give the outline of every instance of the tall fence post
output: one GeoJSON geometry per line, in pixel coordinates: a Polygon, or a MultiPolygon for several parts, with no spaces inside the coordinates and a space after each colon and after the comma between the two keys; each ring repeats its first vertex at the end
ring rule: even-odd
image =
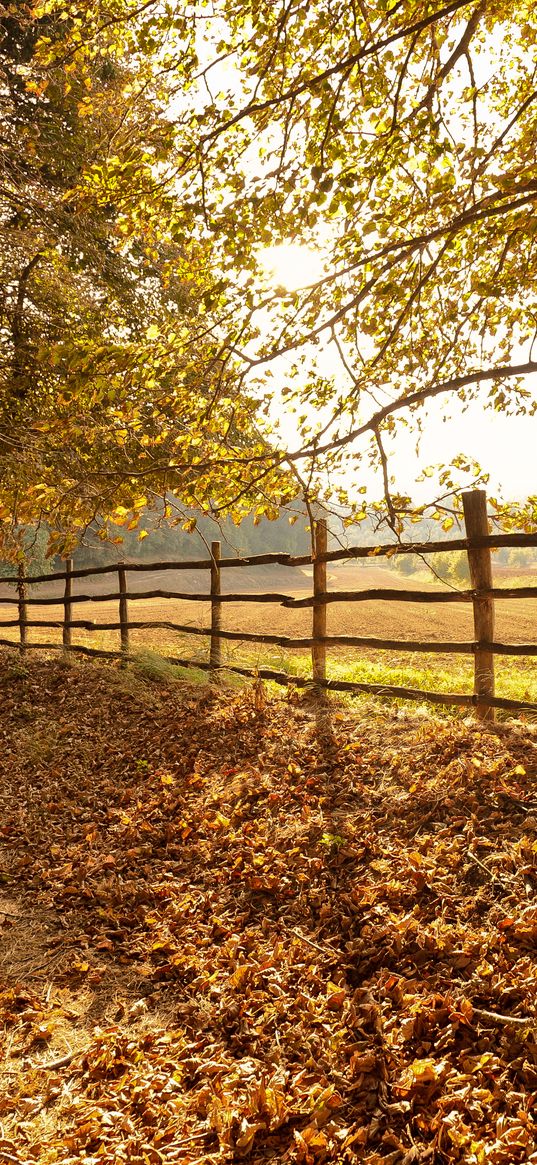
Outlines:
{"type": "Polygon", "coordinates": [[[71,577],[73,566],[72,558],[68,557],[65,562],[65,570],[66,574],[64,592],[64,619],[62,637],[63,646],[67,651],[71,646],[71,628],[70,624],[72,619],[72,605],[71,601],[72,595],[72,579],[71,577]]]}
{"type": "Polygon", "coordinates": [[[20,636],[20,649],[23,653],[28,643],[28,631],[27,624],[28,620],[27,611],[27,600],[26,575],[24,563],[22,561],[18,567],[18,581],[17,585],[18,599],[19,632],[20,636]]]}
{"type": "Polygon", "coordinates": [[[221,542],[217,540],[211,542],[210,594],[211,598],[211,628],[210,651],[210,668],[212,673],[221,667],[221,641],[219,634],[221,627],[221,605],[220,601],[221,589],[221,571],[220,567],[221,551],[221,542]]]}
{"type": "MultiPolygon", "coordinates": [[[[315,522],[314,529],[313,584],[313,596],[315,601],[313,607],[313,625],[312,632],[314,641],[326,637],[327,624],[326,605],[324,599],[327,588],[327,572],[326,561],[320,561],[321,557],[327,553],[327,524],[326,519],[320,519],[315,522]]],[[[314,642],[312,646],[312,666],[313,680],[318,684],[326,679],[326,644],[314,642]]]]}
{"type": "MultiPolygon", "coordinates": [[[[479,644],[494,641],[494,601],[490,591],[493,585],[491,552],[488,547],[482,548],[469,546],[468,557],[472,589],[477,592],[473,600],[474,633],[477,646],[474,659],[474,694],[493,697],[495,688],[494,673],[494,655],[492,651],[482,648],[479,644]]],[[[467,539],[470,541],[489,534],[486,490],[476,489],[462,494],[467,539]]],[[[477,718],[484,721],[495,721],[495,708],[478,703],[476,710],[477,718]]]]}
{"type": "Polygon", "coordinates": [[[129,635],[127,591],[126,572],[125,564],[118,564],[118,571],[119,593],[119,611],[121,652],[124,657],[129,653],[129,635]]]}

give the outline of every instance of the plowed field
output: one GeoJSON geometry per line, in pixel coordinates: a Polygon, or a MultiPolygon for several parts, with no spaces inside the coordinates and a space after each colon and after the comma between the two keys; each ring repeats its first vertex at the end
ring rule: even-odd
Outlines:
{"type": "MultiPolygon", "coordinates": [[[[328,634],[366,635],[396,639],[464,640],[473,638],[471,605],[459,602],[445,604],[374,600],[362,602],[336,603],[328,605],[328,634]]],[[[267,632],[294,637],[311,635],[311,608],[288,609],[276,603],[257,603],[250,601],[253,593],[277,593],[301,597],[311,594],[311,580],[306,571],[256,568],[247,572],[223,571],[223,594],[244,590],[245,600],[222,605],[222,629],[257,633],[267,632]]],[[[130,618],[134,621],[168,621],[195,628],[208,627],[210,620],[209,604],[188,599],[140,599],[130,601],[130,618]]],[[[410,580],[381,567],[344,566],[330,571],[329,588],[335,590],[386,588],[434,590],[443,589],[436,584],[410,580]]],[[[496,602],[496,639],[516,643],[537,641],[537,600],[504,599],[496,602]]],[[[74,595],[92,594],[101,601],[77,602],[73,607],[73,618],[101,623],[117,621],[118,600],[102,601],[99,596],[117,591],[117,583],[114,574],[93,580],[75,580],[74,595]]],[[[128,585],[133,593],[159,589],[192,594],[207,592],[208,579],[203,572],[176,572],[131,574],[128,585]]],[[[29,607],[29,617],[35,621],[62,620],[61,584],[46,584],[33,590],[40,597],[59,595],[58,606],[29,607]]],[[[174,635],[167,629],[134,630],[131,637],[133,646],[173,647],[174,635]]],[[[117,632],[90,631],[76,631],[74,640],[87,645],[115,646],[117,632]]],[[[60,640],[61,629],[31,629],[30,638],[37,642],[60,640]]],[[[0,620],[16,619],[18,608],[1,602],[2,597],[15,593],[4,587],[0,594],[0,620]]],[[[18,628],[3,628],[2,638],[18,639],[18,628]]],[[[511,578],[498,576],[498,584],[511,585],[511,578]]]]}

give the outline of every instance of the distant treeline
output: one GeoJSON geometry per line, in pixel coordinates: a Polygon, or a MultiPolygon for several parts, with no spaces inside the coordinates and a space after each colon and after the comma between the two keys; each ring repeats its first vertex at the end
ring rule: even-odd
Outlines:
{"type": "Polygon", "coordinates": [[[207,558],[212,540],[220,540],[222,557],[259,554],[268,551],[277,551],[293,554],[309,554],[311,545],[308,520],[302,515],[296,516],[296,511],[284,510],[278,518],[272,521],[262,517],[256,525],[253,517],[246,517],[238,527],[228,518],[218,522],[204,516],[197,516],[195,528],[191,531],[183,528],[195,515],[185,515],[185,523],[175,524],[148,511],[144,513],[138,527],[131,531],[123,527],[111,528],[110,536],[124,539],[116,544],[100,540],[96,531],[89,529],[82,544],[75,552],[74,559],[78,567],[111,564],[119,559],[145,561],[168,561],[207,558]],[[147,531],[147,536],[140,538],[141,531],[147,531]]]}
{"type": "MultiPolygon", "coordinates": [[[[452,551],[450,552],[439,552],[429,555],[421,556],[409,554],[401,557],[393,562],[394,569],[402,574],[409,575],[421,572],[428,568],[441,579],[455,583],[469,583],[470,575],[467,555],[465,551],[452,551]]],[[[537,565],[537,549],[531,548],[503,548],[493,551],[493,564],[510,567],[521,571],[534,569],[537,565]]]]}
{"type": "MultiPolygon", "coordinates": [[[[186,513],[179,522],[167,519],[150,510],[145,510],[136,528],[108,525],[108,540],[100,536],[98,522],[85,532],[83,541],[73,554],[75,566],[79,568],[112,564],[123,559],[127,561],[169,561],[204,558],[208,556],[211,540],[220,540],[222,557],[260,554],[268,551],[304,555],[311,553],[309,518],[295,509],[284,509],[276,520],[245,518],[238,527],[228,518],[217,522],[208,517],[186,513]],[[192,523],[196,516],[194,529],[184,528],[192,523]]],[[[382,560],[382,567],[410,576],[430,568],[443,579],[464,583],[469,579],[467,555],[463,550],[423,556],[408,555],[382,560]]],[[[372,517],[347,530],[342,513],[328,515],[329,529],[329,550],[351,545],[370,546],[393,541],[393,534],[372,517]]],[[[62,568],[62,561],[57,556],[47,557],[48,529],[43,523],[39,528],[28,528],[24,533],[25,564],[28,575],[45,574],[62,568]]],[[[409,523],[401,540],[425,543],[429,540],[449,540],[463,531],[444,532],[439,523],[424,518],[420,523],[409,523]]],[[[537,549],[504,548],[493,552],[496,564],[524,570],[537,567],[537,549]]],[[[0,577],[13,574],[13,563],[0,563],[0,577]]],[[[360,559],[362,566],[379,565],[379,559],[360,559]]]]}

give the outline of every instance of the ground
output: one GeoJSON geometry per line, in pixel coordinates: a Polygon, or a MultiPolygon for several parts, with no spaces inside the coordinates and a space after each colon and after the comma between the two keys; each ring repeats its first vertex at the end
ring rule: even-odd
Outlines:
{"type": "Polygon", "coordinates": [[[0,657],[0,836],[1,999],[4,1071],[0,1085],[0,1161],[47,1165],[183,1162],[187,1165],[226,1161],[377,1164],[537,1162],[533,1103],[537,1090],[537,905],[537,730],[518,721],[495,727],[362,701],[352,710],[334,702],[291,702],[271,696],[259,685],[236,692],[153,680],[131,669],[42,658],[28,660],[5,650],[0,657]]]}

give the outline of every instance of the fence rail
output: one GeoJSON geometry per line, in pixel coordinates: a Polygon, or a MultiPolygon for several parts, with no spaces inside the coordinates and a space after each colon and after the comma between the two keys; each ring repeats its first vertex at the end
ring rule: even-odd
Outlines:
{"type": "MultiPolygon", "coordinates": [[[[537,656],[537,643],[516,644],[497,642],[494,637],[494,600],[537,598],[537,586],[493,587],[491,549],[505,547],[537,547],[537,534],[488,535],[486,495],[481,489],[463,494],[466,537],[437,542],[358,547],[328,552],[326,521],[316,522],[313,556],[276,553],[220,559],[220,542],[211,543],[211,558],[178,562],[127,563],[74,570],[69,559],[64,571],[26,578],[22,566],[16,574],[0,581],[16,586],[16,595],[0,598],[0,603],[17,605],[17,618],[0,620],[0,628],[19,627],[20,650],[59,648],[88,655],[129,660],[130,656],[130,630],[161,629],[210,638],[209,662],[168,657],[171,662],[215,672],[222,666],[221,647],[223,641],[240,641],[293,648],[311,648],[313,680],[270,669],[251,669],[225,663],[226,670],[302,687],[312,683],[319,691],[368,692],[446,704],[474,706],[480,719],[494,719],[494,708],[537,710],[537,704],[494,696],[494,656],[537,656]],[[326,680],[326,658],[330,648],[341,646],[410,652],[451,653],[474,655],[474,694],[442,693],[390,685],[326,680]],[[475,639],[471,641],[395,640],[368,636],[326,635],[326,610],[328,603],[374,601],[429,603],[472,603],[475,639]],[[467,550],[473,589],[437,591],[379,588],[332,591],[327,590],[326,571],[327,563],[407,554],[424,554],[467,550]],[[277,604],[289,609],[312,608],[312,635],[299,637],[260,632],[221,630],[221,605],[239,602],[277,604]],[[221,594],[221,569],[270,565],[313,566],[313,594],[300,598],[278,592],[221,594]],[[138,620],[129,618],[129,603],[157,598],[210,603],[211,626],[196,628],[169,620],[138,620]],[[197,593],[159,589],[129,592],[126,575],[132,572],[200,569],[210,571],[210,591],[197,593]],[[72,644],[72,630],[120,631],[120,652],[72,644]],[[117,601],[120,620],[101,622],[73,618],[73,604],[117,601]],[[118,590],[104,594],[73,594],[73,580],[114,573],[118,580],[118,590]],[[31,628],[62,629],[62,643],[30,643],[28,633],[31,628]],[[63,580],[63,596],[35,597],[27,592],[30,586],[63,580]],[[37,606],[63,606],[63,619],[39,620],[29,618],[29,608],[37,606]]],[[[11,640],[0,639],[1,646],[14,646],[11,640]]]]}

